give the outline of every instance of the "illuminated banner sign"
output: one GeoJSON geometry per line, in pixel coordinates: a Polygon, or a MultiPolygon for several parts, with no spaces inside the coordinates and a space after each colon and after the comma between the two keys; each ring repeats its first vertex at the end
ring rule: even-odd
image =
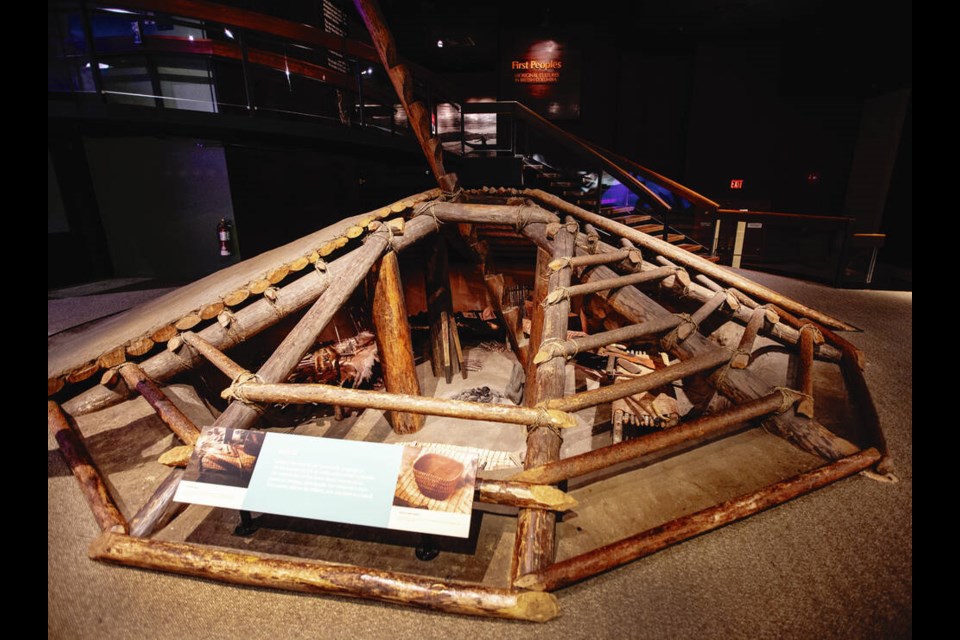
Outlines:
{"type": "Polygon", "coordinates": [[[504,100],[517,100],[550,119],[578,119],[580,112],[580,52],[564,39],[547,37],[541,38],[521,37],[514,40],[514,44],[505,50],[505,56],[501,63],[501,89],[504,100]]]}

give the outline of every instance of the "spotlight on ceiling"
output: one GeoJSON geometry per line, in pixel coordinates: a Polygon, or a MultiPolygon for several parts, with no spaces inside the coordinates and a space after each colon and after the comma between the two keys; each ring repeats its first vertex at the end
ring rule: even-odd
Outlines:
{"type": "Polygon", "coordinates": [[[441,39],[439,39],[436,44],[437,47],[439,48],[443,48],[444,44],[444,41],[441,39]]]}
{"type": "Polygon", "coordinates": [[[224,28],[224,32],[227,38],[234,39],[234,35],[228,28],[224,28]]]}

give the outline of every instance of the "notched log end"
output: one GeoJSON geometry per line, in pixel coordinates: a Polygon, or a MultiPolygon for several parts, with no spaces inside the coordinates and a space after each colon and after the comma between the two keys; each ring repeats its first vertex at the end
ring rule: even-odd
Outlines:
{"type": "Polygon", "coordinates": [[[547,413],[550,415],[551,423],[560,428],[571,428],[576,426],[577,422],[575,416],[567,412],[555,409],[547,409],[547,413]]]}
{"type": "Polygon", "coordinates": [[[560,614],[559,602],[554,595],[541,590],[532,590],[517,594],[516,603],[505,612],[508,617],[537,622],[546,622],[555,618],[560,614]]]}
{"type": "Polygon", "coordinates": [[[195,447],[191,445],[184,445],[175,447],[165,452],[158,458],[158,462],[167,466],[174,467],[186,467],[195,447]]]}
{"type": "Polygon", "coordinates": [[[544,593],[545,586],[537,574],[526,574],[516,578],[513,582],[513,586],[517,588],[531,590],[530,593],[544,593]]]}

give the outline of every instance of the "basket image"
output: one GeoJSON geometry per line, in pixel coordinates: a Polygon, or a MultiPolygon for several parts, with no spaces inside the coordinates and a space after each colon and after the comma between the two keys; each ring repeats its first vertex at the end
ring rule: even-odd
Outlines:
{"type": "Polygon", "coordinates": [[[413,472],[415,481],[422,494],[430,498],[438,500],[445,500],[450,497],[457,488],[464,470],[463,464],[450,458],[433,453],[429,453],[420,457],[413,466],[413,472]]]}

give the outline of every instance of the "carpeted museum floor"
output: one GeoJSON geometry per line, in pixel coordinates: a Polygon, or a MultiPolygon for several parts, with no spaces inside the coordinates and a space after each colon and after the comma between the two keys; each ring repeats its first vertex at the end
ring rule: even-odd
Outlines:
{"type": "Polygon", "coordinates": [[[86,548],[99,531],[52,439],[48,437],[48,637],[57,638],[255,639],[260,638],[489,638],[510,637],[605,638],[901,638],[912,636],[912,294],[907,292],[845,291],[769,275],[748,273],[764,284],[865,329],[847,337],[867,353],[866,374],[896,465],[899,482],[891,485],[857,475],[771,510],[668,549],[558,593],[562,616],[544,625],[463,617],[350,599],[268,591],[101,564],[87,559],[86,548]]]}

